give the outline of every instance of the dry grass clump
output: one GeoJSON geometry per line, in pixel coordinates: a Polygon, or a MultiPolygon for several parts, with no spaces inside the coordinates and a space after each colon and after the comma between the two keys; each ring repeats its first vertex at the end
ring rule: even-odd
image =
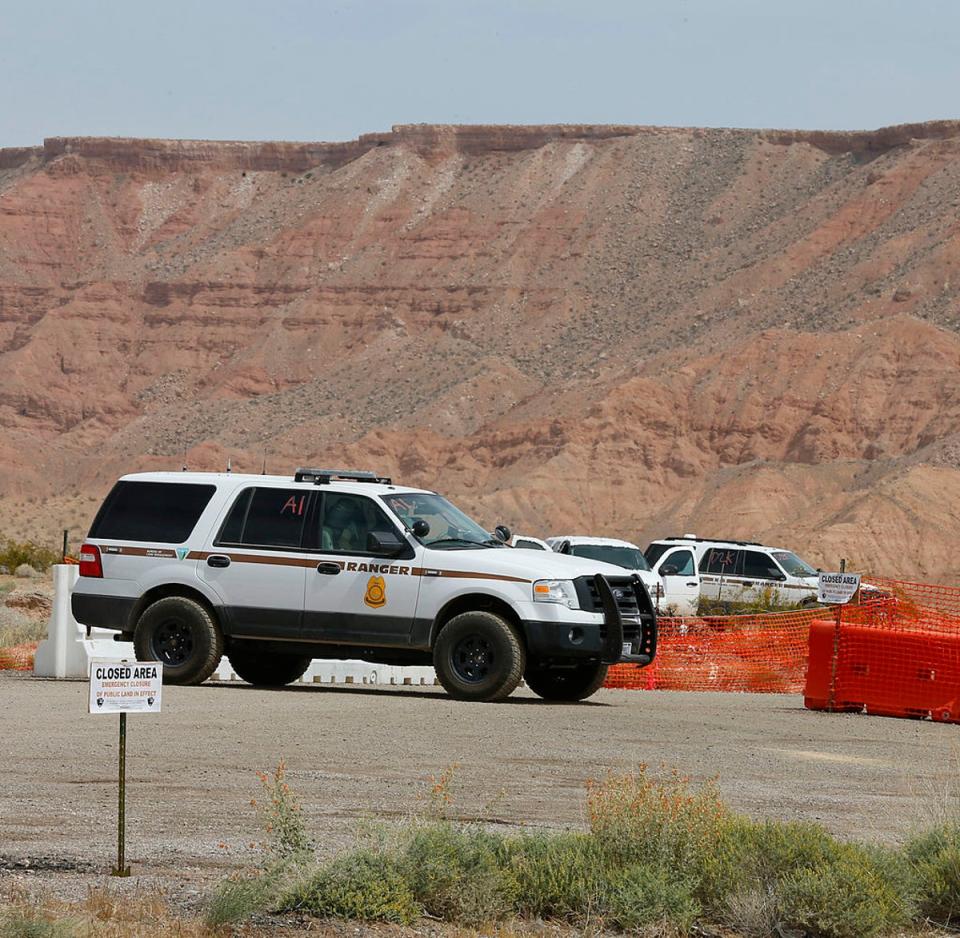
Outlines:
{"type": "Polygon", "coordinates": [[[199,918],[184,914],[170,905],[161,892],[138,892],[133,895],[105,888],[93,888],[82,902],[67,903],[50,900],[39,901],[23,895],[13,897],[6,905],[0,905],[0,938],[212,938],[216,934],[199,918]]]}

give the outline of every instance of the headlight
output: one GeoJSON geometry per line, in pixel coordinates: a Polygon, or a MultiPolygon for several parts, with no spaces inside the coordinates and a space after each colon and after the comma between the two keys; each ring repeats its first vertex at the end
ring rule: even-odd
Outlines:
{"type": "Polygon", "coordinates": [[[533,601],[562,604],[572,609],[580,608],[579,602],[574,584],[571,580],[538,580],[533,585],[533,601]]]}

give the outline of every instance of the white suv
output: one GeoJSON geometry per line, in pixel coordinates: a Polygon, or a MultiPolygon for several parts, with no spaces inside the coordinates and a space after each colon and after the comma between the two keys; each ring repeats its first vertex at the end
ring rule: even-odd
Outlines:
{"type": "Polygon", "coordinates": [[[616,565],[633,572],[643,581],[648,591],[658,604],[665,601],[664,585],[659,575],[652,571],[641,549],[636,545],[620,539],[577,535],[547,537],[547,543],[554,552],[616,565]]]}
{"type": "Polygon", "coordinates": [[[644,553],[652,568],[660,573],[668,584],[674,578],[699,579],[700,594],[703,598],[736,602],[752,602],[765,593],[775,602],[785,604],[815,604],[818,590],[818,572],[790,550],[765,546],[756,542],[704,539],[691,534],[680,537],[669,537],[650,542],[644,553]]]}
{"type": "Polygon", "coordinates": [[[157,472],[128,475],[118,481],[98,512],[81,552],[80,576],[72,597],[72,610],[79,623],[119,631],[121,640],[132,640],[140,659],[164,661],[165,681],[193,685],[208,678],[224,653],[239,676],[257,685],[278,686],[298,679],[314,658],[357,658],[383,664],[433,664],[446,691],[463,700],[496,700],[508,696],[523,678],[540,697],[563,700],[583,699],[601,687],[609,664],[624,661],[648,665],[656,653],[656,616],[643,581],[612,565],[548,553],[507,549],[508,530],[490,534],[438,494],[397,485],[367,472],[303,469],[292,477],[220,473],[157,472]]]}

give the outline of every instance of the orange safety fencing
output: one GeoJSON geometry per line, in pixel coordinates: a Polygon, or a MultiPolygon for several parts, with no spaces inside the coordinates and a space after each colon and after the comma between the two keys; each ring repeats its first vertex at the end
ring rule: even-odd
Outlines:
{"type": "Polygon", "coordinates": [[[625,664],[611,667],[604,686],[608,688],[743,692],[798,693],[803,690],[807,664],[810,624],[830,611],[824,607],[778,613],[720,616],[658,618],[658,636],[657,653],[653,664],[647,667],[625,664]]]}
{"type": "Polygon", "coordinates": [[[32,670],[34,666],[34,658],[38,642],[29,642],[10,647],[0,647],[0,670],[32,670]]]}

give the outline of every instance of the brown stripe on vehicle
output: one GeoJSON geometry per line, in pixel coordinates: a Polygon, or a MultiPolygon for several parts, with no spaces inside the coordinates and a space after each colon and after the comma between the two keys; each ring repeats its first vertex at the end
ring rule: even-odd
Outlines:
{"type": "Polygon", "coordinates": [[[415,567],[412,571],[413,575],[418,576],[422,576],[428,571],[430,576],[434,576],[442,578],[454,578],[485,579],[521,583],[532,583],[529,579],[489,573],[445,570],[437,570],[434,568],[415,567]]]}

